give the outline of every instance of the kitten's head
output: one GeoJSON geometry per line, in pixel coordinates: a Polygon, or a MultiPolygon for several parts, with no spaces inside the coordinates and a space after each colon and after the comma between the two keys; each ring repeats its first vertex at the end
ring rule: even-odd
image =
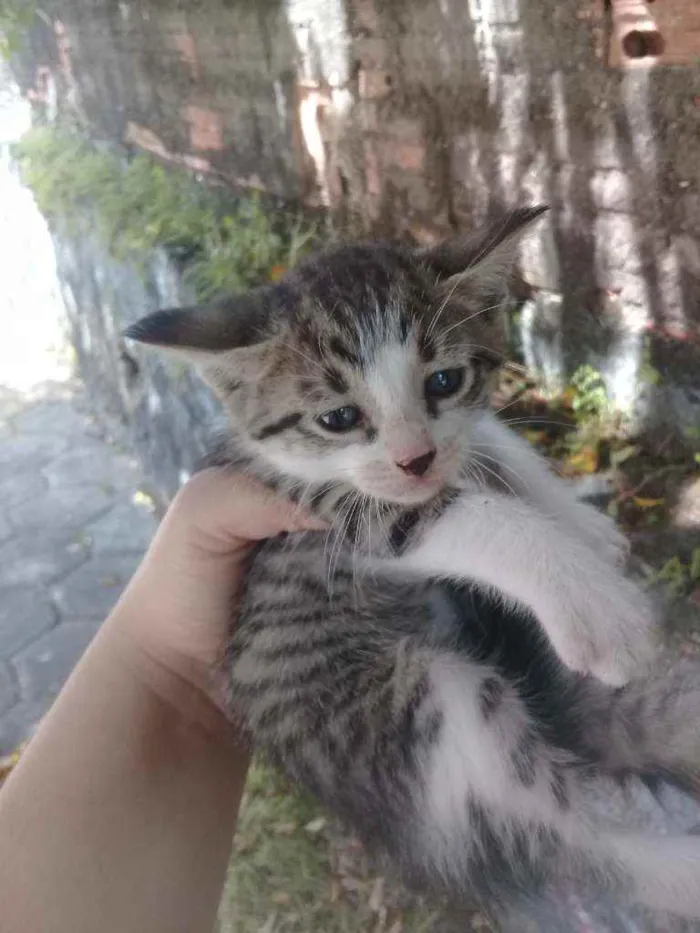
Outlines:
{"type": "Polygon", "coordinates": [[[381,500],[406,504],[426,501],[457,480],[468,452],[469,424],[486,403],[489,375],[498,365],[503,347],[502,311],[520,236],[547,208],[537,207],[514,211],[500,222],[470,237],[457,237],[428,250],[383,244],[344,246],[306,261],[278,283],[205,306],[154,312],[127,330],[126,337],[187,353],[224,402],[245,445],[276,470],[308,483],[341,482],[381,500]]]}

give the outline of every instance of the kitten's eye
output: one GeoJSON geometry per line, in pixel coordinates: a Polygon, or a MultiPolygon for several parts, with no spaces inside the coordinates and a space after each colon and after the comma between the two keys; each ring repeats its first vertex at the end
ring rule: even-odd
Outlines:
{"type": "Polygon", "coordinates": [[[356,427],[361,417],[361,412],[356,406],[344,406],[343,407],[327,412],[319,416],[317,420],[320,425],[328,431],[335,433],[342,433],[347,432],[356,427]]]}
{"type": "Polygon", "coordinates": [[[464,383],[464,368],[453,368],[451,369],[439,370],[429,376],[425,382],[425,395],[429,398],[446,398],[457,393],[464,383]]]}

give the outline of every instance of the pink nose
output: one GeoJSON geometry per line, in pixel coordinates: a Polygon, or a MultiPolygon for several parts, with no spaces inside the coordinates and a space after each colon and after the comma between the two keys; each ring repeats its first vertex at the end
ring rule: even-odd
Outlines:
{"type": "Polygon", "coordinates": [[[406,473],[412,475],[419,477],[424,475],[428,470],[434,461],[436,454],[436,450],[432,449],[419,456],[397,464],[400,469],[406,473]]]}

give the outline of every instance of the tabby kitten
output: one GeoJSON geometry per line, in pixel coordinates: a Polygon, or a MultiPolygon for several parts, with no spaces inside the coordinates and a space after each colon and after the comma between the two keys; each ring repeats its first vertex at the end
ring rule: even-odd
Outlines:
{"type": "Polygon", "coordinates": [[[502,314],[520,235],[544,212],[542,207],[517,210],[487,230],[425,250],[385,244],[346,246],[308,260],[278,283],[208,306],[156,312],[129,328],[127,337],[187,353],[223,400],[230,416],[230,435],[218,460],[254,474],[329,520],[330,532],[293,534],[265,543],[254,560],[228,650],[231,709],[290,778],[304,784],[414,880],[502,903],[505,891],[533,892],[538,882],[575,878],[622,892],[653,907],[700,916],[700,839],[640,837],[596,824],[587,806],[587,786],[604,775],[659,775],[696,789],[700,775],[700,678],[693,668],[630,682],[650,656],[651,613],[645,596],[618,570],[625,543],[608,519],[578,502],[530,447],[489,413],[487,387],[502,350],[502,314]]]}

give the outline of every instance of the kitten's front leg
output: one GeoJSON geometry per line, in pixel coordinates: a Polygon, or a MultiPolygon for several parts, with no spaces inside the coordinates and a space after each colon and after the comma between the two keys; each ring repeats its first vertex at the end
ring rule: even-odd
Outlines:
{"type": "Polygon", "coordinates": [[[560,523],[540,513],[534,506],[515,498],[494,493],[463,493],[397,562],[399,567],[423,575],[448,577],[483,583],[532,609],[563,662],[572,669],[591,674],[612,685],[624,684],[650,657],[653,616],[650,603],[638,587],[623,576],[605,559],[565,530],[560,523]]]}
{"type": "Polygon", "coordinates": [[[579,500],[570,485],[558,476],[528,442],[509,429],[490,413],[485,413],[475,426],[469,453],[477,462],[484,457],[493,469],[493,461],[497,461],[504,480],[518,494],[534,503],[540,511],[562,521],[571,531],[580,533],[582,540],[615,564],[622,564],[629,553],[629,544],[612,519],[592,506],[579,500]]]}

